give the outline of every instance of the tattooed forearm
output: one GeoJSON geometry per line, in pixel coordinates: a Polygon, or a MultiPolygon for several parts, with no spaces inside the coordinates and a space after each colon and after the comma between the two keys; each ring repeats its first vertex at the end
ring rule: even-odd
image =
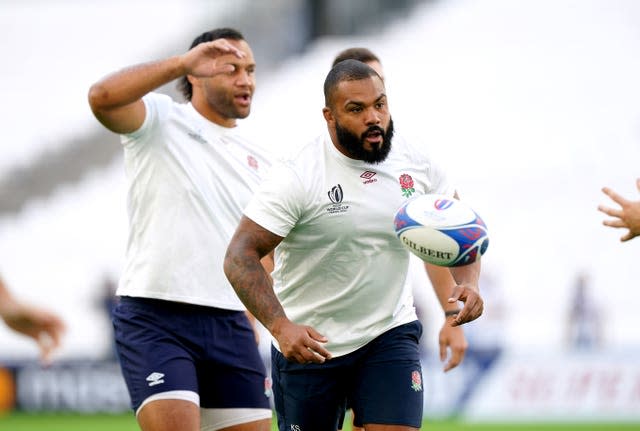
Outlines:
{"type": "Polygon", "coordinates": [[[271,251],[283,239],[265,230],[248,219],[243,218],[237,230],[228,247],[224,263],[224,270],[226,275],[238,296],[247,308],[266,328],[270,330],[274,321],[280,317],[285,317],[284,311],[273,290],[271,279],[259,260],[271,251]]]}

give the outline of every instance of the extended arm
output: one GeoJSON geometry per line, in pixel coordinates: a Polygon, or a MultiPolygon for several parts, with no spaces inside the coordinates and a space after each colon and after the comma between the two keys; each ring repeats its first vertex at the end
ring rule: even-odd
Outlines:
{"type": "Polygon", "coordinates": [[[92,85],[89,91],[88,97],[90,106],[95,116],[107,129],[120,134],[133,132],[141,126],[145,117],[145,107],[141,99],[145,95],[165,84],[185,75],[192,75],[198,77],[206,77],[232,70],[233,66],[216,64],[216,58],[222,55],[231,53],[241,58],[245,55],[223,38],[213,41],[199,44],[184,54],[157,61],[132,66],[109,75],[92,85]]]}
{"type": "Polygon", "coordinates": [[[56,315],[48,311],[25,304],[18,301],[13,297],[0,278],[0,316],[9,327],[17,332],[30,337],[36,341],[40,349],[41,355],[41,359],[45,364],[49,362],[51,353],[59,346],[65,326],[62,320],[56,315]]]}
{"type": "Polygon", "coordinates": [[[287,359],[303,363],[311,362],[322,363],[332,355],[320,344],[327,341],[325,337],[320,334],[312,327],[295,324],[288,319],[283,308],[273,290],[271,280],[260,261],[271,252],[283,239],[260,226],[247,217],[243,216],[228,247],[224,263],[224,272],[241,300],[250,312],[259,320],[278,342],[281,351],[287,359]]]}

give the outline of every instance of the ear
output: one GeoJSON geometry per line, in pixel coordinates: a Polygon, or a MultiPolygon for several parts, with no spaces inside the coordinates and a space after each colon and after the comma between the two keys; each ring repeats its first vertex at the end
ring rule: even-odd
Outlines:
{"type": "Polygon", "coordinates": [[[335,120],[332,112],[330,108],[326,107],[324,107],[322,113],[323,111],[323,115],[326,121],[329,125],[333,125],[335,122],[335,120]]]}
{"type": "Polygon", "coordinates": [[[194,87],[198,86],[199,82],[199,79],[196,77],[192,75],[187,75],[186,77],[189,83],[194,87]]]}

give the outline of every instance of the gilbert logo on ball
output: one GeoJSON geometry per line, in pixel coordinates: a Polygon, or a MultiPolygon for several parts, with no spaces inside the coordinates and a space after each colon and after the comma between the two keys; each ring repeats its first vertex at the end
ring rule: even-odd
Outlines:
{"type": "Polygon", "coordinates": [[[408,200],[397,210],[394,220],[395,231],[398,237],[407,249],[425,261],[436,265],[449,267],[466,265],[474,262],[487,250],[489,243],[488,231],[485,224],[478,214],[466,203],[448,196],[435,194],[429,194],[414,197],[408,200]]]}

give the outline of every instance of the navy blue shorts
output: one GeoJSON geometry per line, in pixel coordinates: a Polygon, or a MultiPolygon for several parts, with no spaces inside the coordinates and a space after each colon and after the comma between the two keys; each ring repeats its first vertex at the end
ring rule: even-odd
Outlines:
{"type": "Polygon", "coordinates": [[[334,358],[322,364],[300,364],[289,361],[272,345],[272,371],[274,400],[280,431],[299,429],[307,431],[326,431],[341,428],[346,406],[350,405],[354,412],[356,426],[361,426],[365,423],[405,425],[420,428],[423,418],[423,397],[422,374],[418,345],[422,332],[422,325],[418,320],[389,330],[358,350],[347,355],[334,358]]]}
{"type": "Polygon", "coordinates": [[[193,393],[202,408],[270,408],[265,367],[258,350],[252,327],[244,312],[152,299],[123,297],[113,311],[113,321],[117,350],[122,370],[130,395],[133,410],[137,411],[144,401],[150,397],[169,392],[176,394],[193,393]]]}

